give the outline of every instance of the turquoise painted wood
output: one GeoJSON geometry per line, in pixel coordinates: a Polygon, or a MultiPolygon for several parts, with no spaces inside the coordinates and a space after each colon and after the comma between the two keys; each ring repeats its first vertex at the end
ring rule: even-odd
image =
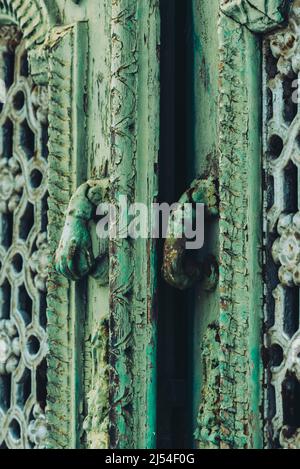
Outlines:
{"type": "MultiPolygon", "coordinates": [[[[0,24],[12,24],[23,34],[33,82],[47,90],[48,176],[48,222],[47,231],[50,261],[47,282],[47,406],[41,418],[48,424],[46,448],[127,449],[156,448],[163,432],[158,406],[171,408],[161,390],[164,376],[157,377],[163,366],[160,362],[167,340],[179,342],[172,346],[178,353],[168,359],[176,369],[183,344],[187,344],[183,362],[188,371],[182,380],[189,399],[178,398],[188,415],[184,430],[190,437],[179,436],[178,441],[197,448],[240,449],[264,447],[262,334],[263,326],[262,189],[261,36],[284,23],[291,3],[281,0],[260,1],[234,0],[189,0],[187,11],[188,40],[182,45],[186,58],[183,83],[186,103],[175,93],[168,113],[163,112],[161,89],[168,89],[160,55],[166,29],[161,30],[162,0],[7,0],[0,3],[0,24]],[[173,112],[185,121],[183,153],[179,166],[188,176],[184,190],[190,188],[180,200],[207,201],[211,217],[207,220],[205,249],[213,258],[213,287],[198,271],[208,269],[206,257],[189,278],[183,268],[184,250],[173,239],[166,241],[163,259],[161,245],[153,239],[113,239],[105,243],[97,240],[95,211],[100,200],[118,204],[120,195],[127,197],[129,203],[144,203],[149,207],[164,193],[163,186],[174,183],[174,203],[183,192],[183,182],[175,162],[177,135],[167,153],[161,148],[168,145],[168,136],[161,135],[168,119],[173,123],[173,112]],[[177,301],[189,324],[180,332],[172,322],[170,311],[177,301]],[[190,293],[184,297],[163,288],[162,268],[169,283],[180,290],[191,286],[190,293]],[[160,166],[165,168],[166,180],[159,179],[160,166]],[[162,290],[172,302],[161,302],[162,290]],[[157,319],[165,313],[169,317],[165,324],[157,319]]],[[[169,19],[177,35],[179,31],[178,4],[176,0],[175,16],[169,19]]],[[[29,445],[27,436],[36,422],[28,422],[21,445],[29,445]]],[[[178,383],[173,379],[171,385],[177,397],[178,383]]],[[[176,89],[176,78],[170,78],[170,87],[176,89]]]]}
{"type": "Polygon", "coordinates": [[[262,234],[262,169],[261,152],[262,118],[261,109],[262,83],[260,34],[277,27],[285,20],[291,4],[278,1],[262,2],[213,1],[202,5],[197,0],[193,3],[194,45],[194,94],[196,102],[194,127],[195,169],[201,175],[212,174],[219,179],[220,217],[218,225],[212,227],[210,242],[218,254],[219,264],[219,291],[208,295],[199,290],[195,299],[194,355],[195,371],[194,400],[199,407],[195,437],[200,448],[261,448],[265,446],[264,437],[262,336],[263,321],[262,234]]]}
{"type": "Polygon", "coordinates": [[[119,194],[127,196],[130,201],[143,202],[149,205],[157,196],[157,166],[159,129],[159,1],[142,2],[137,0],[66,0],[8,0],[0,4],[1,22],[17,24],[26,41],[31,74],[36,83],[48,89],[48,147],[49,151],[48,186],[48,239],[51,259],[47,284],[47,328],[49,352],[47,356],[47,395],[46,418],[48,423],[47,448],[132,448],[155,447],[156,417],[156,285],[157,271],[155,243],[146,239],[133,243],[114,241],[107,247],[99,246],[93,223],[88,225],[96,204],[97,194],[89,195],[99,180],[109,181],[111,202],[116,201],[119,194]],[[92,265],[92,250],[100,248],[109,258],[109,282],[88,275],[92,265]],[[70,200],[75,192],[63,238],[66,244],[59,244],[70,200]],[[70,257],[76,239],[80,241],[76,248],[79,257],[70,257]],[[73,274],[70,281],[61,274],[70,273],[69,266],[73,274]],[[71,246],[66,242],[72,233],[71,246]],[[60,253],[65,262],[59,263],[60,253]]]}

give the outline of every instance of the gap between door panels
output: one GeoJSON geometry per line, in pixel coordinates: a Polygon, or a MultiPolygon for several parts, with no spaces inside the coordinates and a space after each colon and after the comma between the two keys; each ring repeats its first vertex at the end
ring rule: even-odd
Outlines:
{"type": "MultiPolygon", "coordinates": [[[[159,193],[159,202],[175,203],[188,186],[189,162],[188,126],[190,109],[189,100],[191,55],[193,52],[189,2],[178,0],[160,0],[161,16],[161,125],[159,175],[160,192],[159,193]]],[[[192,367],[192,306],[189,293],[184,293],[168,286],[159,272],[159,284],[158,355],[157,359],[158,369],[157,418],[157,448],[162,449],[193,448],[192,387],[191,371],[192,367]]],[[[159,251],[159,266],[162,265],[163,242],[161,240],[159,251]]]]}

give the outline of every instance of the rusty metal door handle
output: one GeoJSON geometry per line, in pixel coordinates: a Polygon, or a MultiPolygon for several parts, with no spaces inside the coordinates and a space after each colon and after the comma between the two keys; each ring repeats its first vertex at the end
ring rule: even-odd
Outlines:
{"type": "MultiPolygon", "coordinates": [[[[174,224],[179,219],[182,227],[182,217],[177,217],[176,211],[182,212],[184,209],[184,204],[192,204],[201,203],[205,205],[205,210],[206,218],[218,216],[218,207],[217,186],[215,181],[211,178],[205,179],[196,179],[182,196],[179,201],[175,210],[170,215],[166,239],[164,247],[164,255],[162,272],[165,279],[170,285],[181,290],[187,289],[193,286],[196,281],[200,281],[206,278],[208,289],[212,289],[216,286],[218,278],[218,269],[217,262],[213,256],[208,256],[203,262],[199,262],[194,256],[188,254],[186,248],[187,239],[182,234],[182,229],[178,230],[174,224]],[[180,232],[179,236],[175,235],[180,232]]],[[[192,210],[191,217],[195,217],[195,210],[192,210]]],[[[190,224],[194,221],[190,219],[190,224]]]]}
{"type": "Polygon", "coordinates": [[[108,202],[108,190],[109,184],[108,179],[90,180],[80,186],[71,199],[68,208],[65,223],[60,241],[55,258],[55,267],[58,272],[70,280],[76,281],[89,274],[100,280],[103,283],[107,283],[108,269],[108,252],[102,254],[100,259],[95,259],[93,251],[92,240],[89,223],[96,216],[96,209],[99,204],[104,202],[108,202]]]}

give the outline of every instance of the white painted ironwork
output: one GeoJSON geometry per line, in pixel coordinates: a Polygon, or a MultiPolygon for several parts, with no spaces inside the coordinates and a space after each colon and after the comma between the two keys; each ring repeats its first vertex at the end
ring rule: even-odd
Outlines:
{"type": "Polygon", "coordinates": [[[264,70],[263,75],[264,87],[264,145],[265,195],[266,315],[266,329],[265,340],[266,352],[265,435],[267,448],[300,448],[300,339],[299,316],[300,256],[300,200],[299,196],[300,158],[300,109],[298,103],[298,80],[300,69],[300,1],[296,0],[287,26],[268,35],[264,40],[264,70]]]}
{"type": "Polygon", "coordinates": [[[34,85],[29,74],[25,47],[21,36],[15,26],[0,26],[0,201],[0,448],[44,448],[47,435],[47,428],[45,420],[46,390],[46,361],[47,347],[46,324],[46,285],[48,260],[47,227],[47,93],[45,89],[34,85]]]}

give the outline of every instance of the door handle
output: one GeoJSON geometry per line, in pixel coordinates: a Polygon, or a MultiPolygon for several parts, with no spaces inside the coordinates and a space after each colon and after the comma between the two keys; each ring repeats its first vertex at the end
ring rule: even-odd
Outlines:
{"type": "MultiPolygon", "coordinates": [[[[207,290],[212,290],[216,287],[218,279],[218,265],[216,260],[213,255],[209,255],[202,261],[198,261],[195,255],[195,251],[187,252],[186,246],[187,240],[182,231],[182,216],[176,216],[178,211],[182,213],[184,209],[184,204],[193,204],[200,203],[204,204],[206,222],[218,215],[218,200],[217,185],[216,181],[211,178],[205,179],[195,179],[189,188],[182,196],[179,201],[175,210],[171,212],[168,225],[167,234],[164,246],[164,253],[162,273],[165,279],[170,285],[178,289],[183,290],[190,288],[198,281],[205,280],[205,286],[207,290]],[[181,229],[177,229],[176,224],[179,220],[181,229]]],[[[190,213],[191,218],[188,223],[192,224],[196,215],[195,207],[190,213]]]]}
{"type": "Polygon", "coordinates": [[[93,251],[92,237],[89,224],[95,217],[97,208],[99,204],[108,202],[109,196],[108,191],[109,183],[108,179],[91,179],[79,187],[71,199],[68,208],[65,222],[60,242],[55,257],[55,267],[58,272],[70,280],[76,281],[90,274],[105,284],[108,277],[108,251],[101,254],[100,258],[95,258],[93,251]]]}

